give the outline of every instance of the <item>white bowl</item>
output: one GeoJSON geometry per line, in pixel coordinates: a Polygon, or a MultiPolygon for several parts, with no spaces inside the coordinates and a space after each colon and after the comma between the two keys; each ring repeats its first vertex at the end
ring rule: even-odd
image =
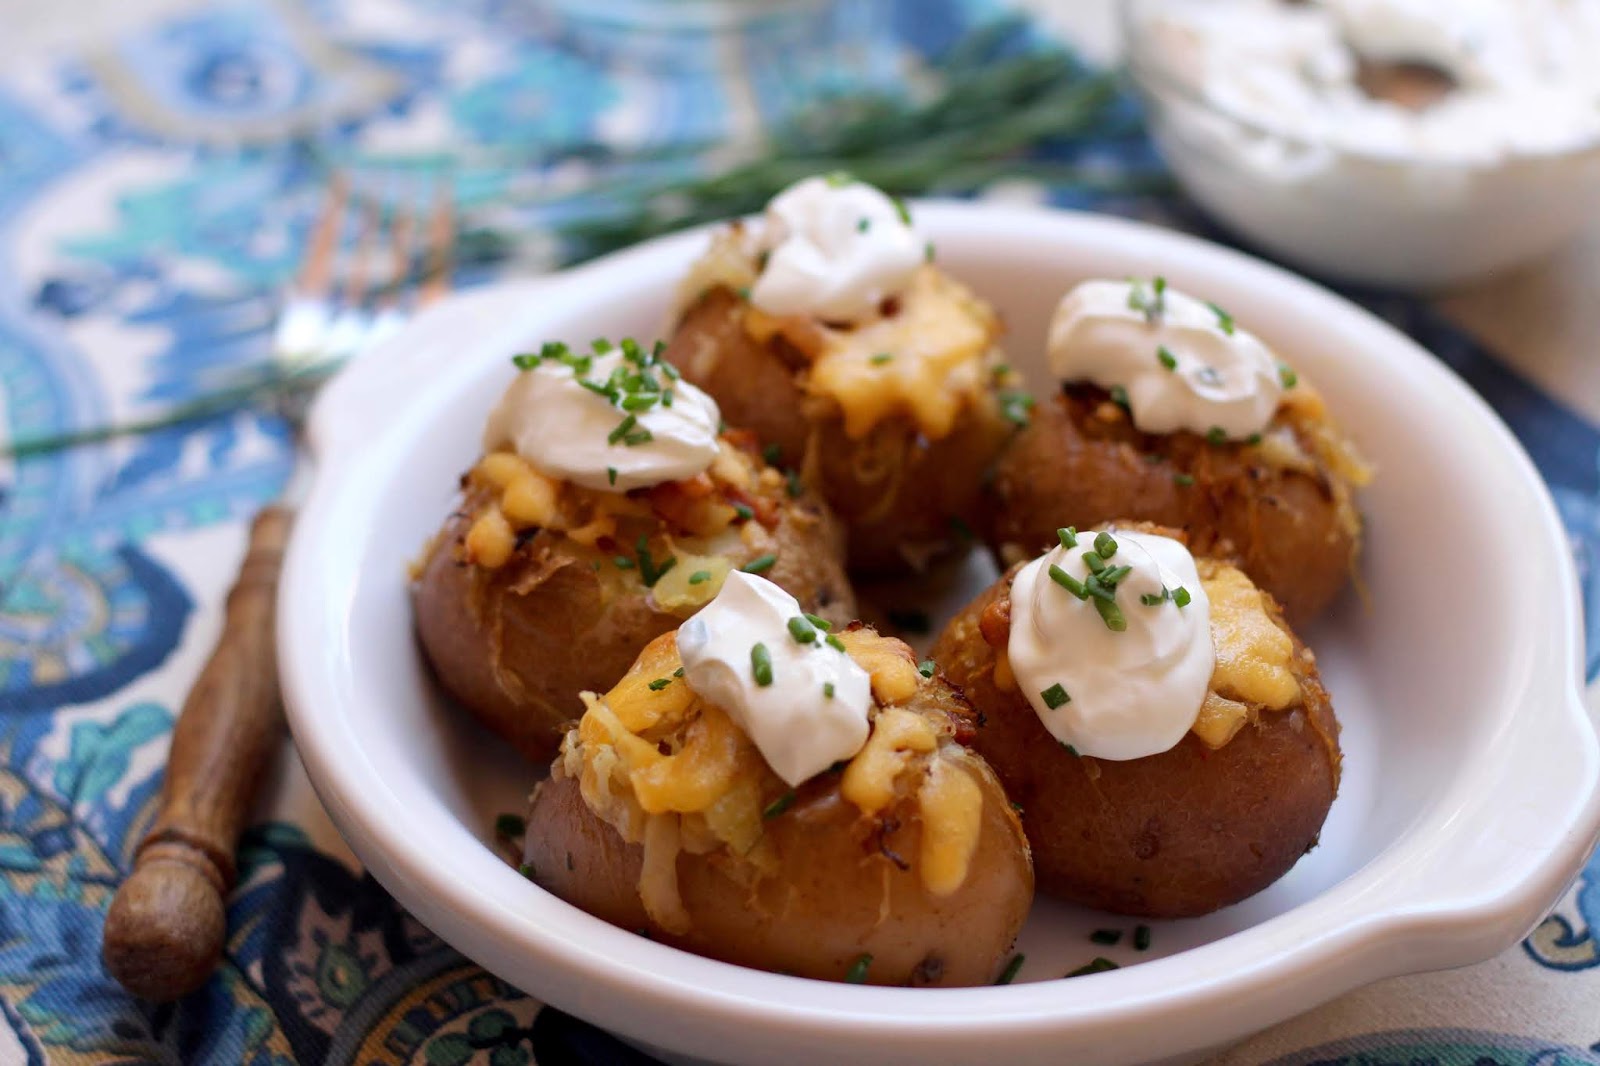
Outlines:
{"type": "MultiPolygon", "coordinates": [[[[1551,501],[1529,460],[1480,398],[1414,344],[1360,309],[1278,269],[1188,237],[1121,221],[1039,210],[930,202],[916,211],[942,262],[1004,312],[1013,361],[1043,387],[1041,347],[1049,312],[1064,289],[1087,276],[1161,275],[1226,307],[1313,378],[1380,473],[1361,501],[1371,525],[1363,571],[1371,607],[1351,596],[1309,634],[1344,725],[1345,779],[1319,847],[1267,892],[1207,918],[1156,925],[1151,951],[1094,946],[1087,930],[1134,923],[1039,900],[1023,936],[1022,982],[1006,987],[919,991],[824,983],[747,970],[678,951],[597,920],[530,884],[493,852],[493,814],[520,808],[534,776],[436,695],[411,635],[405,568],[449,508],[458,475],[474,458],[485,413],[512,374],[509,354],[546,339],[655,334],[677,279],[707,240],[704,230],[652,243],[544,281],[465,294],[423,316],[328,387],[310,426],[319,469],[284,568],[278,633],[283,685],[298,749],[327,809],[369,870],[414,914],[460,950],[527,992],[649,1047],[720,1062],[1131,1062],[1197,1055],[1382,976],[1477,962],[1510,947],[1537,922],[1579,869],[1600,829],[1600,751],[1579,699],[1579,614],[1573,565],[1551,501]],[[1066,981],[1054,979],[1101,953],[1125,968],[1066,981]]],[[[993,572],[973,563],[952,598],[993,572]]]]}

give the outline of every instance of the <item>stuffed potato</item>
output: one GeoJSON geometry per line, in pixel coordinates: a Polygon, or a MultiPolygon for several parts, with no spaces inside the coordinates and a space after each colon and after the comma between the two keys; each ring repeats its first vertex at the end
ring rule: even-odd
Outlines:
{"type": "MultiPolygon", "coordinates": [[[[776,772],[732,713],[689,687],[675,633],[656,638],[614,689],[590,704],[531,803],[524,872],[537,883],[598,917],[697,953],[740,964],[814,978],[896,985],[971,985],[992,982],[1030,907],[1033,878],[1023,831],[991,769],[961,743],[971,732],[966,705],[942,678],[923,675],[906,645],[857,625],[832,636],[870,677],[871,727],[859,751],[791,785],[776,772]]],[[[835,698],[806,690],[815,705],[835,698]]],[[[837,654],[817,644],[814,656],[837,654]]]]}
{"type": "Polygon", "coordinates": [[[998,348],[1001,325],[991,308],[924,258],[924,245],[878,190],[857,183],[834,185],[817,177],[776,198],[762,227],[735,225],[719,234],[683,284],[675,331],[666,357],[717,399],[730,423],[755,430],[784,466],[799,469],[848,526],[850,568],[875,575],[922,568],[930,560],[965,547],[981,511],[982,483],[994,458],[1026,415],[1026,398],[998,348]],[[796,273],[802,269],[858,283],[796,295],[796,273]],[[878,258],[901,254],[892,283],[883,283],[878,258]],[[817,250],[819,262],[791,268],[791,252],[817,250]],[[866,293],[862,307],[845,298],[866,293]]]}
{"type": "Polygon", "coordinates": [[[625,491],[594,488],[546,473],[502,439],[462,478],[462,497],[416,567],[411,590],[415,627],[423,649],[445,691],[530,759],[543,762],[553,756],[566,724],[583,712],[578,693],[608,687],[652,638],[671,629],[718,593],[727,574],[742,568],[762,573],[797,596],[810,611],[842,623],[855,615],[854,595],[842,567],[842,533],[826,506],[799,482],[763,463],[751,434],[734,430],[717,435],[712,420],[707,468],[690,476],[625,491]]]}
{"type": "Polygon", "coordinates": [[[1316,391],[1289,368],[1268,365],[1278,387],[1261,406],[1259,419],[1232,433],[1207,423],[1228,418],[1230,400],[1213,397],[1235,384],[1221,377],[1183,389],[1184,373],[1215,371],[1206,360],[1249,380],[1223,357],[1228,349],[1248,343],[1259,353],[1267,351],[1219,312],[1166,288],[1165,317],[1153,324],[1117,301],[1116,292],[1138,292],[1137,283],[1090,283],[1068,297],[1057,320],[1051,361],[1100,380],[1067,380],[1054,400],[1042,403],[997,464],[990,491],[995,516],[989,532],[992,546],[1008,561],[1031,556],[1054,539],[1054,530],[1066,523],[1092,527],[1118,518],[1145,520],[1184,530],[1195,552],[1232,559],[1276,598],[1292,621],[1300,625],[1320,613],[1351,578],[1360,544],[1361,524],[1353,493],[1371,474],[1332,420],[1316,391]],[[1084,365],[1075,353],[1114,346],[1135,366],[1084,365]],[[1085,308],[1077,295],[1093,286],[1113,286],[1110,308],[1085,308]],[[1186,400],[1190,428],[1175,428],[1171,409],[1186,400]],[[1191,321],[1175,321],[1187,310],[1191,321]]]}
{"type": "MultiPolygon", "coordinates": [[[[1183,710],[1177,742],[1159,752],[1132,759],[1090,757],[1046,725],[1051,715],[1030,701],[1011,659],[1014,626],[1027,625],[1026,608],[1013,602],[1013,585],[1024,568],[1019,564],[948,623],[933,652],[951,681],[965,693],[978,715],[974,747],[995,767],[1011,798],[1021,806],[1042,890],[1074,902],[1120,913],[1163,918],[1203,914],[1250,896],[1278,879],[1315,843],[1339,783],[1341,760],[1336,719],[1311,653],[1290,630],[1270,596],[1260,591],[1237,568],[1202,557],[1194,565],[1209,605],[1214,664],[1196,714],[1183,710]]],[[[1122,612],[1180,611],[1171,601],[1152,606],[1120,594],[1122,612]]],[[[1070,682],[1048,703],[1085,696],[1070,682]]],[[[1047,581],[1047,595],[1068,595],[1047,581]]],[[[1071,661],[1074,649],[1060,648],[1062,661],[1071,661]]],[[[1129,689],[1148,679],[1124,678],[1129,689]]],[[[1080,643],[1077,655],[1097,654],[1080,643]]],[[[1118,529],[1114,538],[1126,542],[1130,535],[1118,529]]]]}

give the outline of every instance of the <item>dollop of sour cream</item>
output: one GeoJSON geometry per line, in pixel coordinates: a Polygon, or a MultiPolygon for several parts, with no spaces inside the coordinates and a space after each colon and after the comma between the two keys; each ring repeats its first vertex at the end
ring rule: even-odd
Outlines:
{"type": "Polygon", "coordinates": [[[1235,440],[1248,438],[1266,428],[1281,402],[1288,372],[1260,340],[1240,327],[1223,310],[1166,286],[1160,278],[1149,281],[1088,280],[1065,295],[1053,316],[1048,342],[1048,359],[1053,374],[1064,383],[1088,382],[1108,390],[1124,390],[1131,419],[1140,431],[1161,434],[1183,430],[1235,440]]]}
{"type": "Polygon", "coordinates": [[[593,490],[619,492],[692,477],[707,469],[717,456],[720,412],[714,399],[693,385],[669,375],[655,357],[630,344],[626,347],[584,356],[543,356],[516,376],[487,420],[483,441],[485,451],[513,450],[541,472],[593,490]],[[610,397],[583,383],[598,387],[614,386],[610,397]]]}
{"type": "Polygon", "coordinates": [[[768,203],[763,224],[756,235],[754,254],[767,256],[749,296],[754,307],[774,315],[807,315],[828,321],[855,322],[872,315],[884,300],[903,291],[925,258],[925,243],[912,227],[903,208],[877,188],[860,182],[813,176],[791,186],[768,203]]]}
{"type": "Polygon", "coordinates": [[[677,629],[677,643],[690,689],[724,710],[749,737],[778,776],[793,787],[860,751],[867,740],[872,699],[869,674],[847,654],[826,642],[825,634],[807,622],[796,599],[765,578],[736,571],[729,574],[716,598],[677,629]],[[812,636],[802,641],[799,635],[810,629],[812,636]]]}
{"type": "Polygon", "coordinates": [[[1125,531],[1077,532],[1075,546],[1061,545],[1020,570],[1013,581],[1008,661],[1022,691],[1050,734],[1082,755],[1110,760],[1131,760],[1167,751],[1195,724],[1215,666],[1209,603],[1191,555],[1181,543],[1166,537],[1125,531]],[[1113,602],[1125,628],[1117,630],[1092,593],[1082,600],[1068,585],[1087,586],[1093,571],[1085,559],[1091,553],[1115,580],[1113,602]],[[1115,542],[1109,556],[1096,549],[1115,542]],[[1051,568],[1068,578],[1065,586],[1051,568]]]}

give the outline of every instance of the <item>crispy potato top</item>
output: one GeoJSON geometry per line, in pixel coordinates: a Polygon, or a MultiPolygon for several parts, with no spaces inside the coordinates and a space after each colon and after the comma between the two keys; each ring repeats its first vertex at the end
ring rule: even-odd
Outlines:
{"type": "Polygon", "coordinates": [[[683,680],[675,633],[665,633],[648,645],[627,675],[603,697],[584,693],[585,715],[565,739],[555,772],[578,780],[585,805],[630,843],[642,843],[647,853],[639,891],[651,916],[667,929],[681,929],[685,920],[669,861],[659,853],[720,854],[755,879],[780,867],[762,828],[767,819],[780,816],[800,796],[834,788],[866,818],[882,818],[910,803],[922,820],[920,876],[927,891],[940,896],[951,894],[964,883],[982,828],[983,793],[959,760],[941,757],[941,745],[957,745],[971,730],[960,698],[941,679],[924,676],[906,644],[857,625],[837,633],[846,650],[871,677],[874,705],[872,731],[864,748],[853,758],[792,790],[768,767],[755,745],[721,708],[697,696],[683,680]]]}
{"type": "MultiPolygon", "coordinates": [[[[986,390],[1020,383],[1003,363],[996,345],[1003,329],[994,310],[965,287],[929,263],[919,269],[907,291],[885,302],[877,316],[856,324],[830,323],[807,316],[772,316],[742,301],[744,330],[759,344],[781,339],[794,354],[805,393],[818,404],[819,414],[839,414],[846,437],[859,441],[881,423],[895,417],[908,417],[930,441],[950,435],[960,417],[986,390]]],[[[757,277],[757,265],[747,251],[741,227],[736,225],[717,235],[705,256],[692,268],[679,297],[684,308],[715,288],[744,293],[757,277]]]]}

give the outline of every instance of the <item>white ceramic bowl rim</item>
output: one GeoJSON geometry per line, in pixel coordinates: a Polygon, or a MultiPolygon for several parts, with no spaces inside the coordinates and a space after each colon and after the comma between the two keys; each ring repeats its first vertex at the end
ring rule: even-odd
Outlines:
{"type": "MultiPolygon", "coordinates": [[[[1535,542],[1523,545],[1530,586],[1550,591],[1528,606],[1527,621],[1541,634],[1507,670],[1505,698],[1542,710],[1550,728],[1511,730],[1503,739],[1506,764],[1531,767],[1553,734],[1570,746],[1570,805],[1532,818],[1489,794],[1492,777],[1475,789],[1468,771],[1428,824],[1417,824],[1367,866],[1298,909],[1206,946],[1095,977],[1095,995],[1080,996],[1058,981],[987,988],[925,990],[842,986],[758,972],[694,956],[615,928],[537,890],[525,891],[515,907],[486,903],[476,880],[439,864],[427,841],[408,831],[405,797],[395,794],[344,716],[324,710],[330,698],[353,698],[334,661],[343,633],[314,617],[316,569],[310,537],[297,534],[286,565],[278,629],[285,696],[300,753],[326,807],[371,871],[415,914],[451,942],[485,936],[523,947],[541,967],[582,978],[583,995],[546,994],[558,1005],[626,1030],[630,1023],[592,989],[628,990],[688,1019],[707,1016],[797,1045],[824,1029],[836,1040],[937,1038],[970,1055],[1028,1034],[1097,1033],[1126,1040],[1129,1021],[1148,1019],[1152,998],[1168,1013],[1138,1039],[1141,1053],[1158,1054],[1185,1047],[1184,1025],[1203,1028],[1230,1003],[1252,1000],[1270,1020],[1385,975],[1477,961],[1509,946],[1535,923],[1583,863],[1600,825],[1600,758],[1581,698],[1581,624],[1575,573],[1558,516],[1533,465],[1489,407],[1448,369],[1366,312],[1287,272],[1199,240],[1115,219],[1036,209],[933,202],[917,205],[918,223],[936,240],[946,231],[981,232],[996,241],[1159,242],[1163,257],[1226,269],[1267,287],[1307,317],[1340,315],[1374,345],[1397,353],[1396,372],[1412,376],[1459,410],[1469,429],[1506,453],[1529,485],[1525,518],[1535,542]],[[1471,882],[1454,865],[1467,831],[1487,824],[1537,843],[1547,861],[1471,882]]],[[[360,472],[362,448],[427,416],[429,383],[459,370],[408,366],[397,344],[365,359],[331,384],[313,415],[310,435],[322,468],[301,517],[301,532],[315,527],[360,472]],[[348,411],[355,395],[383,421],[356,425],[330,416],[348,411]]],[[[672,278],[706,241],[705,229],[641,245],[519,291],[555,308],[617,272],[672,278]]],[[[1249,1030],[1235,1026],[1211,1036],[1227,1040],[1249,1030]]],[[[495,292],[459,296],[492,304],[495,292]]]]}

